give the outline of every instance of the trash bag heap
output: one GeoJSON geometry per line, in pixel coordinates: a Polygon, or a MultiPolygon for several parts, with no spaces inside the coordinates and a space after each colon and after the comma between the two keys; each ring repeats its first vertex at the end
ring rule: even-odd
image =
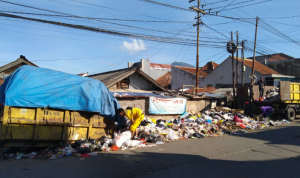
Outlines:
{"type": "Polygon", "coordinates": [[[132,150],[139,148],[150,147],[154,147],[158,145],[167,143],[174,140],[183,139],[202,139],[208,137],[217,137],[225,135],[232,135],[248,133],[254,130],[263,129],[283,124],[287,124],[290,122],[284,119],[275,121],[269,120],[270,113],[273,108],[265,107],[262,111],[262,115],[258,116],[256,120],[244,114],[219,111],[205,111],[197,114],[186,112],[177,118],[174,118],[168,121],[145,118],[137,129],[139,134],[137,140],[131,139],[131,133],[128,129],[129,124],[123,129],[117,129],[119,124],[115,123],[115,127],[116,129],[113,137],[109,135],[96,139],[80,139],[74,142],[75,143],[62,142],[56,147],[51,147],[35,152],[30,151],[24,152],[21,151],[15,152],[5,149],[4,155],[12,159],[29,158],[39,157],[53,159],[58,159],[63,157],[76,156],[83,158],[95,156],[100,152],[107,152],[125,150],[129,149],[132,150]]]}
{"type": "MultiPolygon", "coordinates": [[[[117,109],[120,108],[118,101],[101,82],[93,79],[81,77],[56,71],[29,66],[22,66],[6,79],[4,83],[0,88],[0,103],[4,103],[5,106],[42,107],[61,108],[59,109],[98,112],[111,120],[115,121],[115,131],[113,136],[110,135],[95,139],[81,139],[71,142],[61,142],[55,147],[51,147],[40,150],[31,150],[31,148],[23,148],[16,150],[9,148],[4,148],[4,157],[13,159],[43,157],[53,160],[63,157],[76,156],[83,158],[97,155],[99,151],[106,152],[130,149],[135,149],[143,147],[152,147],[175,140],[182,139],[201,139],[207,137],[217,137],[232,134],[242,134],[259,129],[265,129],[269,127],[289,123],[286,119],[274,121],[268,119],[274,113],[272,107],[261,107],[262,115],[249,118],[250,114],[235,113],[229,112],[230,108],[219,111],[209,110],[202,112],[195,113],[191,112],[185,112],[179,117],[168,120],[157,120],[154,118],[144,118],[138,128],[138,139],[133,139],[130,130],[129,132],[130,121],[127,121],[124,128],[119,129],[118,120],[116,116],[117,109]]],[[[279,92],[275,91],[270,91],[270,98],[275,96],[279,92]]],[[[249,103],[246,108],[251,105],[249,103]]]]}
{"type": "Polygon", "coordinates": [[[287,124],[290,122],[284,119],[275,121],[270,120],[269,118],[272,113],[272,107],[267,107],[262,110],[262,115],[258,116],[256,120],[244,114],[219,111],[205,111],[197,114],[186,112],[177,118],[174,118],[168,121],[164,120],[158,120],[147,118],[144,119],[138,128],[139,136],[138,140],[131,140],[131,133],[127,129],[115,130],[115,138],[108,141],[101,147],[103,151],[112,151],[141,148],[142,147],[150,147],[174,140],[183,139],[199,139],[207,137],[216,137],[226,135],[244,134],[254,130],[262,129],[283,124],[287,124]]]}

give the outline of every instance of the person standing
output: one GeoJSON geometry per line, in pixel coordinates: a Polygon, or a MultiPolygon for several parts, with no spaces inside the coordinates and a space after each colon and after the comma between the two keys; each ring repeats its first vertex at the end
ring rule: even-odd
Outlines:
{"type": "Polygon", "coordinates": [[[259,86],[259,97],[262,98],[264,94],[264,91],[266,84],[263,77],[261,77],[261,78],[257,83],[259,86]]]}

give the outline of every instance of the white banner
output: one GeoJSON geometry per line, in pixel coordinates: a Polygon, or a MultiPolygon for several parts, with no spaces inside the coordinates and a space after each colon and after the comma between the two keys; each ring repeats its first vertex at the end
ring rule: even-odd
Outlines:
{"type": "Polygon", "coordinates": [[[181,98],[162,98],[150,97],[149,100],[149,113],[152,114],[183,114],[186,110],[186,101],[188,100],[181,98]]]}

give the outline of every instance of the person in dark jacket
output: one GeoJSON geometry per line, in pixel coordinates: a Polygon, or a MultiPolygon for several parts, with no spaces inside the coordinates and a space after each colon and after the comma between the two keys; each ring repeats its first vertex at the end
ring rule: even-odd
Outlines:
{"type": "Polygon", "coordinates": [[[266,84],[263,77],[261,77],[261,78],[256,84],[260,85],[259,86],[259,93],[260,95],[258,96],[262,98],[264,93],[264,91],[266,84]]]}

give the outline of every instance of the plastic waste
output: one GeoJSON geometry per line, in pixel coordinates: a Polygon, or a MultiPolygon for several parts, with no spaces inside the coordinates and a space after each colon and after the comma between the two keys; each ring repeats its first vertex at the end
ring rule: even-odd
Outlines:
{"type": "Polygon", "coordinates": [[[171,140],[175,140],[176,138],[176,134],[173,129],[168,129],[166,130],[167,134],[167,139],[171,140]]]}
{"type": "Polygon", "coordinates": [[[242,123],[243,122],[239,117],[235,115],[233,121],[236,122],[242,123]]]}
{"type": "Polygon", "coordinates": [[[185,118],[190,114],[188,112],[184,112],[179,118],[185,118]]]}
{"type": "Polygon", "coordinates": [[[49,160],[53,160],[57,159],[56,155],[54,155],[50,157],[49,160]]]}
{"type": "Polygon", "coordinates": [[[93,156],[97,156],[97,152],[93,152],[91,153],[87,153],[88,155],[93,156]]]}
{"type": "Polygon", "coordinates": [[[120,148],[115,145],[114,145],[109,148],[113,151],[118,151],[119,149],[120,148]]]}
{"type": "Polygon", "coordinates": [[[79,157],[84,158],[86,158],[92,156],[86,153],[83,154],[79,157]]]}
{"type": "Polygon", "coordinates": [[[124,143],[125,142],[131,138],[131,133],[130,131],[126,131],[120,134],[116,137],[114,139],[114,144],[119,147],[121,147],[124,143]]]}
{"type": "Polygon", "coordinates": [[[164,144],[164,142],[162,141],[157,141],[156,144],[164,144]]]}
{"type": "Polygon", "coordinates": [[[131,147],[135,147],[139,146],[142,142],[138,140],[127,140],[124,144],[125,146],[130,148],[131,147]]]}

